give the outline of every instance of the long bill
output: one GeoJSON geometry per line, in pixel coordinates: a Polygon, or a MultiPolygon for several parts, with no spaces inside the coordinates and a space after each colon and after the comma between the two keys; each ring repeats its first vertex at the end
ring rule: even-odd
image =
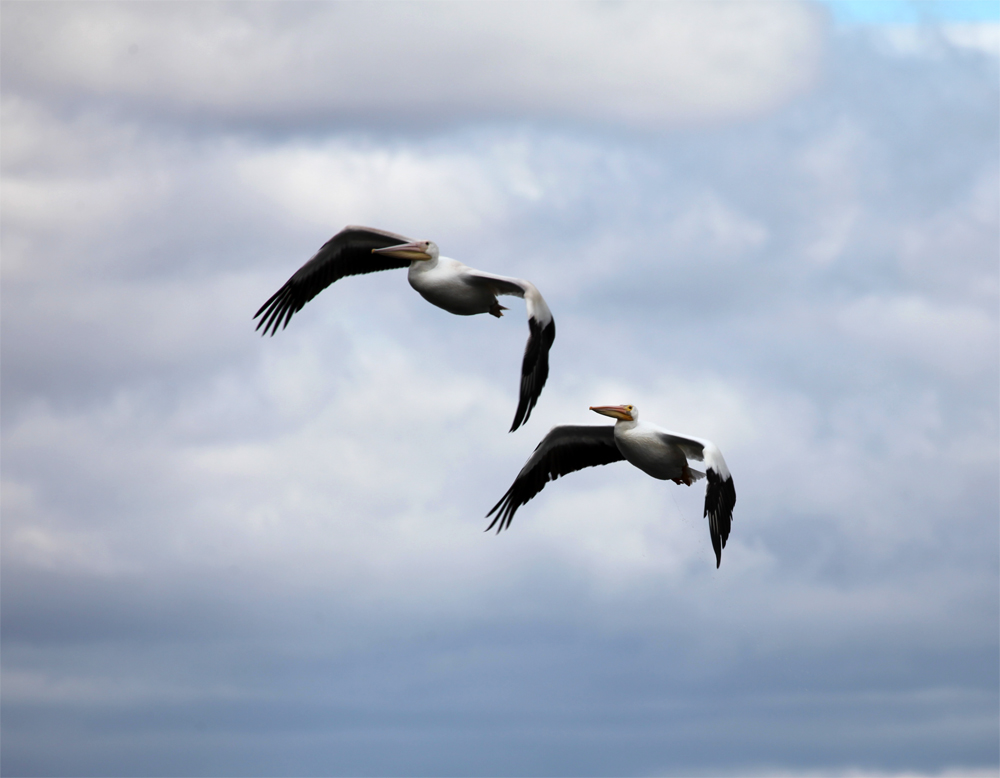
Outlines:
{"type": "Polygon", "coordinates": [[[384,254],[394,258],[412,261],[417,260],[428,260],[432,259],[431,255],[426,252],[427,245],[425,241],[413,241],[413,242],[382,248],[372,249],[372,254],[384,254]]]}
{"type": "Polygon", "coordinates": [[[588,409],[600,414],[618,419],[632,422],[633,418],[627,407],[618,405],[620,406],[592,406],[588,409]]]}

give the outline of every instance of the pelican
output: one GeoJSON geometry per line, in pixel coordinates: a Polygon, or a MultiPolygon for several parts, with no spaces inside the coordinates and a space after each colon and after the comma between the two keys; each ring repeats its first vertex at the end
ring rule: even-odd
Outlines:
{"type": "Polygon", "coordinates": [[[729,536],[736,496],[733,480],[720,450],[708,440],[680,435],[639,420],[637,408],[633,405],[591,406],[594,412],[617,419],[614,426],[563,425],[554,427],[542,440],[521,470],[511,487],[486,516],[496,515],[486,531],[497,525],[497,533],[509,526],[516,511],[542,490],[548,481],[584,468],[625,460],[654,478],[689,485],[707,475],[707,487],[703,515],[708,517],[710,533],[718,568],[721,563],[721,554],[729,536]],[[689,459],[704,463],[705,473],[690,468],[689,459]]]}
{"type": "Polygon", "coordinates": [[[436,243],[426,240],[414,240],[389,232],[361,226],[347,226],[332,238],[281,287],[255,314],[254,319],[259,319],[256,329],[274,335],[278,329],[286,327],[291,317],[326,287],[346,276],[407,267],[409,284],[427,301],[451,313],[464,316],[487,313],[499,318],[506,309],[496,300],[499,295],[522,297],[526,303],[529,333],[522,364],[519,402],[511,429],[511,433],[527,421],[546,382],[549,370],[548,354],[555,337],[554,321],[545,300],[530,281],[496,275],[472,269],[457,261],[440,255],[436,243]]]}

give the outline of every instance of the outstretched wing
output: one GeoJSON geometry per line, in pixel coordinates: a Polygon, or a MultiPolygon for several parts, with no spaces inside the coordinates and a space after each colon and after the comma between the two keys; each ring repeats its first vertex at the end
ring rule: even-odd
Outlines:
{"type": "Polygon", "coordinates": [[[708,518],[712,543],[717,559],[717,569],[721,563],[721,552],[725,546],[731,530],[732,514],[736,501],[734,482],[719,448],[709,441],[690,438],[662,431],[659,435],[666,441],[680,448],[687,458],[705,462],[707,481],[706,495],[703,515],[708,518]]]}
{"type": "Polygon", "coordinates": [[[608,464],[625,459],[614,441],[614,426],[577,426],[566,425],[555,427],[545,436],[521,470],[514,482],[503,497],[488,513],[487,518],[497,512],[486,532],[498,524],[497,533],[510,526],[514,513],[543,489],[547,482],[572,472],[588,467],[608,464]]]}
{"type": "Polygon", "coordinates": [[[505,277],[470,269],[466,275],[467,283],[489,287],[497,295],[511,295],[525,298],[529,331],[522,364],[519,401],[510,432],[514,431],[527,421],[547,380],[549,369],[548,355],[555,337],[555,326],[553,317],[543,297],[531,282],[520,279],[505,277]]]}
{"type": "Polygon", "coordinates": [[[392,233],[360,226],[349,226],[334,236],[279,289],[254,315],[254,319],[260,318],[256,329],[272,335],[287,325],[292,316],[321,291],[339,279],[347,276],[405,267],[409,266],[409,261],[371,253],[373,249],[408,243],[411,239],[392,233]]]}

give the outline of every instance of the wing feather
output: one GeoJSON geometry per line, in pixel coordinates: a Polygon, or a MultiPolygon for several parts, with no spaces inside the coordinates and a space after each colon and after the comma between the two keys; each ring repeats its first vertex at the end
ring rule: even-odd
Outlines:
{"type": "Polygon", "coordinates": [[[555,323],[551,318],[546,325],[534,318],[529,318],[529,335],[522,362],[519,402],[510,432],[514,431],[527,421],[541,394],[549,373],[549,351],[555,339],[555,323]]]}
{"type": "Polygon", "coordinates": [[[589,467],[607,464],[625,459],[614,441],[614,426],[586,426],[565,425],[555,427],[545,436],[521,470],[512,485],[501,499],[488,513],[487,518],[496,513],[486,532],[497,525],[497,533],[509,526],[516,511],[542,490],[546,483],[569,473],[589,467]]]}
{"type": "Polygon", "coordinates": [[[704,442],[668,432],[662,431],[658,433],[662,440],[670,445],[675,446],[681,450],[688,459],[693,459],[697,461],[703,461],[705,444],[704,442]]]}
{"type": "Polygon", "coordinates": [[[397,234],[366,227],[348,226],[325,243],[316,254],[291,276],[288,280],[254,315],[254,319],[259,319],[256,329],[273,336],[278,330],[286,327],[293,315],[324,289],[342,277],[409,266],[409,261],[372,253],[372,249],[408,243],[412,240],[397,234]]]}
{"type": "Polygon", "coordinates": [[[466,282],[475,285],[488,286],[495,295],[510,295],[525,298],[529,328],[529,337],[526,344],[522,363],[519,400],[510,432],[514,431],[527,422],[547,380],[549,369],[549,352],[554,341],[556,330],[553,317],[544,299],[536,287],[530,281],[501,276],[470,269],[466,276],[466,282]]]}
{"type": "Polygon", "coordinates": [[[707,473],[708,484],[706,491],[704,514],[708,519],[712,543],[717,559],[717,568],[721,565],[721,551],[725,546],[730,533],[732,521],[732,514],[736,501],[735,487],[731,475],[724,477],[714,468],[708,468],[707,473]]]}
{"type": "MultiPolygon", "coordinates": [[[[710,441],[682,436],[672,432],[660,431],[660,437],[666,442],[679,448],[687,458],[705,462],[707,482],[704,510],[704,516],[708,518],[711,539],[717,560],[717,569],[721,563],[721,555],[731,531],[732,515],[736,500],[734,482],[720,450],[710,441]]],[[[692,471],[693,475],[698,471],[692,471]]]]}

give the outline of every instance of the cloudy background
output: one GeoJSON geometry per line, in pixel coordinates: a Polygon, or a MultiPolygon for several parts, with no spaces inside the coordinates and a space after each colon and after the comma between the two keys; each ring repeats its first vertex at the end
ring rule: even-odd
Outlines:
{"type": "Polygon", "coordinates": [[[2,718],[4,775],[465,775],[996,774],[998,763],[998,579],[998,67],[1000,15],[995,3],[743,4],[4,4],[2,13],[2,718]],[[253,311],[343,224],[366,224],[437,241],[443,252],[484,270],[532,279],[558,320],[550,381],[528,425],[508,436],[526,330],[520,300],[504,319],[453,317],[418,298],[399,271],[347,279],[324,292],[273,339],[254,334],[253,311]],[[645,419],[716,441],[732,468],[739,497],[732,536],[716,571],[698,489],[657,482],[622,464],[573,475],[552,485],[519,512],[509,533],[484,535],[485,515],[552,424],[601,422],[589,404],[636,403],[645,419]]]}

